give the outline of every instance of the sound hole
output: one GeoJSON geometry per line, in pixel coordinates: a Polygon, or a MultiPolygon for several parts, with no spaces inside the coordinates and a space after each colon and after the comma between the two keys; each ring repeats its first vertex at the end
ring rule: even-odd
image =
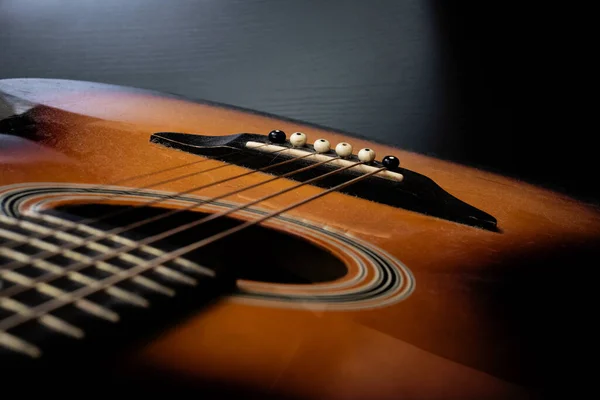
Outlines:
{"type": "MultiPolygon", "coordinates": [[[[347,269],[343,262],[327,251],[302,238],[262,226],[255,225],[238,232],[231,236],[189,253],[184,257],[201,265],[220,271],[233,274],[238,279],[274,283],[297,284],[321,283],[339,279],[347,273],[347,269]]],[[[91,222],[90,226],[104,230],[110,230],[160,215],[170,210],[155,207],[139,208],[125,206],[97,204],[62,206],[49,212],[74,221],[97,219],[103,215],[114,214],[128,208],[126,212],[112,218],[103,219],[97,223],[91,222]]],[[[221,217],[150,244],[153,247],[166,251],[172,251],[238,225],[244,222],[233,218],[221,217]]],[[[135,240],[141,240],[202,218],[209,214],[190,211],[183,211],[165,218],[127,231],[119,235],[135,240]]]]}

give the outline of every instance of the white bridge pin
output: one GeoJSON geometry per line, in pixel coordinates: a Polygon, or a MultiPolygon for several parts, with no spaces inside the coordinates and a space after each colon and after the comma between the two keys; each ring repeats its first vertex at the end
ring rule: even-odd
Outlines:
{"type": "Polygon", "coordinates": [[[313,147],[314,145],[314,150],[318,153],[326,153],[330,151],[330,143],[328,140],[324,139],[318,139],[314,142],[313,147]]]}
{"type": "Polygon", "coordinates": [[[357,155],[359,160],[366,163],[370,163],[375,160],[376,156],[376,155],[375,151],[369,148],[364,148],[359,151],[357,155]]]}
{"type": "Polygon", "coordinates": [[[301,132],[295,132],[290,136],[289,140],[291,144],[295,147],[301,147],[305,146],[307,142],[307,135],[301,132]]]}
{"type": "Polygon", "coordinates": [[[340,142],[342,143],[337,144],[335,150],[339,157],[346,158],[352,155],[352,150],[353,150],[352,146],[348,143],[344,142],[340,142]]]}

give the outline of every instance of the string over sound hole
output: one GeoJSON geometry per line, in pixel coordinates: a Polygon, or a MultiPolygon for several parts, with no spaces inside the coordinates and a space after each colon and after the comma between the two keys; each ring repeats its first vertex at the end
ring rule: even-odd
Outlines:
{"type": "MultiPolygon", "coordinates": [[[[123,233],[92,241],[61,255],[61,249],[83,240],[86,235],[74,230],[61,236],[53,235],[28,243],[21,233],[31,226],[47,229],[41,224],[73,226],[79,221],[88,221],[99,215],[114,215],[121,209],[129,212],[87,224],[87,228],[105,232],[152,218],[166,211],[160,208],[86,204],[55,208],[19,225],[11,223],[12,219],[2,216],[0,227],[13,242],[5,248],[3,264],[9,266],[16,261],[29,259],[31,263],[2,271],[3,296],[0,300],[0,322],[6,325],[8,329],[0,329],[0,351],[8,351],[13,355],[39,358],[46,353],[60,357],[77,357],[83,339],[99,349],[108,350],[112,343],[98,343],[100,332],[117,328],[121,331],[124,323],[140,323],[139,319],[149,308],[157,321],[161,321],[161,314],[156,314],[166,300],[176,295],[209,299],[222,284],[233,279],[248,281],[298,285],[334,281],[344,276],[347,271],[344,263],[328,252],[300,238],[258,225],[187,254],[185,259],[174,259],[101,290],[96,290],[78,301],[71,301],[24,324],[10,325],[11,318],[27,315],[59,298],[67,298],[107,280],[152,262],[159,256],[243,223],[239,220],[222,217],[196,227],[133,250],[120,251],[129,242],[138,242],[148,237],[186,224],[191,220],[204,218],[208,214],[186,211],[123,233]],[[113,253],[101,262],[72,270],[77,262],[113,253]],[[210,284],[207,277],[197,272],[207,267],[217,272],[218,282],[210,284]],[[55,253],[42,259],[36,255],[49,250],[55,253]],[[268,251],[264,251],[264,243],[278,243],[268,251]],[[208,283],[213,289],[205,288],[203,282],[208,283]],[[302,257],[290,257],[295,252],[302,257]]],[[[195,301],[183,305],[182,310],[199,305],[195,301]]],[[[229,294],[236,292],[231,286],[229,294]]]]}
{"type": "MultiPolygon", "coordinates": [[[[259,225],[248,228],[222,240],[189,253],[185,258],[211,269],[227,273],[239,279],[263,282],[287,284],[307,284],[333,281],[344,276],[347,271],[343,263],[330,253],[301,238],[259,225]],[[277,243],[276,246],[265,247],[265,243],[277,243]],[[299,256],[290,257],[293,253],[299,256]]],[[[239,225],[244,222],[233,218],[221,217],[209,222],[153,243],[153,247],[168,252],[239,225]]],[[[185,211],[172,216],[122,234],[126,237],[137,240],[186,224],[193,220],[200,220],[209,214],[192,211],[185,211]]],[[[146,208],[132,209],[113,220],[102,221],[101,228],[107,230],[152,218],[166,211],[156,206],[146,208]]],[[[113,213],[118,209],[127,206],[89,204],[62,208],[57,210],[61,213],[68,213],[70,218],[85,218],[113,213]]]]}

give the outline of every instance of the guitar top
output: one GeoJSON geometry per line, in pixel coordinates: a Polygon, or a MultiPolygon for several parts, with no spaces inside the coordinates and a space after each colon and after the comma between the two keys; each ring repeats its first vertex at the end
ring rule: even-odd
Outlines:
{"type": "Polygon", "coordinates": [[[600,213],[597,207],[513,179],[407,151],[321,127],[209,102],[192,102],[176,96],[104,84],[60,80],[16,79],[0,81],[0,368],[16,380],[23,372],[54,383],[67,377],[82,385],[111,384],[153,392],[164,389],[193,393],[208,398],[237,397],[313,399],[480,398],[527,398],[570,387],[574,355],[589,345],[581,330],[593,297],[580,277],[597,257],[600,243],[600,213]]]}

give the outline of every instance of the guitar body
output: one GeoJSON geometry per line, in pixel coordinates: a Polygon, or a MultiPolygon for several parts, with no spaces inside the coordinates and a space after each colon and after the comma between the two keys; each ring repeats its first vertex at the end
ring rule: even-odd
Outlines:
{"type": "MultiPolygon", "coordinates": [[[[148,193],[181,193],[193,187],[244,173],[249,169],[150,142],[153,133],[166,132],[221,136],[245,132],[265,135],[274,129],[307,134],[309,143],[319,138],[375,150],[378,159],[387,154],[400,158],[402,167],[428,177],[454,197],[496,218],[497,230],[480,228],[334,191],[264,222],[271,231],[298,241],[281,255],[277,238],[266,242],[246,237],[243,243],[229,242],[228,251],[251,261],[235,270],[260,268],[261,261],[293,259],[295,267],[314,271],[303,282],[247,277],[235,283],[243,291],[225,295],[123,352],[117,370],[137,381],[150,376],[201,390],[209,386],[213,392],[307,399],[390,398],[522,398],[564,386],[573,347],[582,346],[575,322],[585,312],[586,294],[579,291],[583,272],[597,253],[600,237],[600,214],[597,208],[553,192],[495,174],[417,154],[323,128],[220,105],[189,101],[152,92],[84,82],[22,79],[0,81],[0,100],[5,103],[0,119],[0,191],[6,196],[32,189],[37,194],[20,204],[21,210],[93,203],[131,205],[140,203],[139,188],[195,171],[213,170],[151,187],[148,193]],[[300,246],[311,246],[336,259],[336,266],[322,278],[310,253],[300,246]],[[75,188],[112,188],[105,193],[76,192],[75,188]],[[147,174],[134,182],[112,184],[127,178],[147,174]],[[202,163],[180,169],[176,166],[206,159],[202,163]],[[122,196],[113,195],[116,187],[124,190],[122,196]]],[[[232,215],[246,221],[322,192],[323,188],[305,185],[251,207],[255,211],[232,215]]],[[[250,202],[296,184],[285,178],[224,198],[219,206],[206,204],[197,210],[208,213],[250,202]]],[[[188,194],[207,199],[266,180],[268,173],[256,173],[188,194]]],[[[155,206],[175,210],[193,200],[181,199],[155,206]]]]}

